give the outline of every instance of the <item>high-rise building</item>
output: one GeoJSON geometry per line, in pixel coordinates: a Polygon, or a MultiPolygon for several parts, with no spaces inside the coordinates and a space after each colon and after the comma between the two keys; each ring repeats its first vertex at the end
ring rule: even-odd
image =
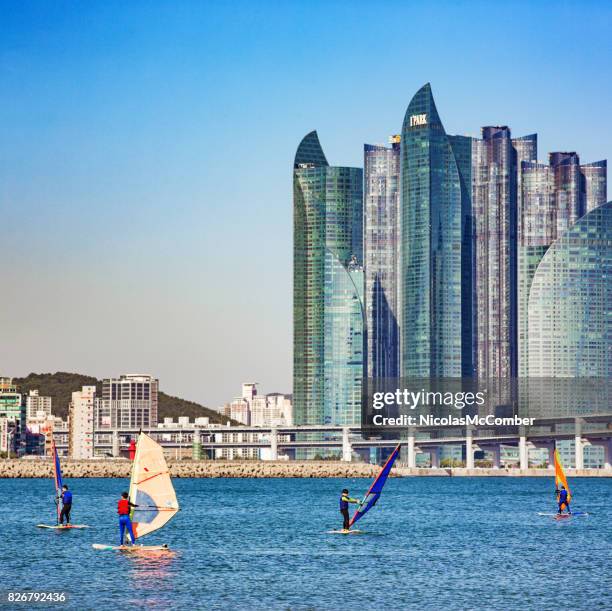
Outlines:
{"type": "Polygon", "coordinates": [[[28,422],[31,420],[40,420],[44,416],[50,417],[52,414],[52,398],[47,396],[40,396],[38,390],[30,390],[28,394],[25,398],[26,404],[26,418],[28,422]]]}
{"type": "Polygon", "coordinates": [[[359,168],[329,166],[315,131],[306,135],[297,149],[293,169],[294,203],[294,416],[296,424],[336,423],[335,418],[347,419],[359,414],[361,406],[361,389],[358,400],[354,388],[361,388],[363,369],[363,347],[357,345],[363,341],[363,272],[359,269],[363,261],[363,212],[362,191],[363,171],[359,168]],[[338,408],[340,396],[335,390],[332,394],[332,383],[341,388],[342,406],[338,408]]]}
{"type": "Polygon", "coordinates": [[[590,211],[552,244],[543,257],[534,275],[530,291],[528,309],[528,346],[529,376],[545,378],[590,377],[610,378],[612,374],[612,321],[610,314],[612,303],[612,201],[590,211]]]}
{"type": "Polygon", "coordinates": [[[517,178],[516,155],[508,126],[494,127],[489,126],[482,129],[482,139],[473,139],[473,181],[472,202],[474,237],[475,274],[474,278],[475,304],[474,308],[475,332],[475,374],[481,378],[508,378],[516,375],[517,359],[517,302],[517,267],[516,234],[517,210],[517,178]]]}
{"type": "Polygon", "coordinates": [[[135,374],[122,375],[117,379],[104,379],[102,390],[102,398],[96,402],[96,428],[130,428],[135,429],[156,427],[158,420],[158,380],[149,375],[135,374]]]}
{"type": "Polygon", "coordinates": [[[606,203],[607,191],[607,160],[602,160],[595,162],[581,165],[581,170],[584,180],[585,208],[586,213],[601,205],[606,203]]]}
{"type": "Polygon", "coordinates": [[[96,386],[83,386],[81,391],[72,392],[72,399],[69,408],[69,414],[68,418],[69,426],[69,457],[76,459],[91,459],[94,455],[94,419],[96,386]]]}
{"type": "Polygon", "coordinates": [[[418,91],[409,104],[402,127],[400,160],[401,170],[401,269],[400,290],[401,312],[400,326],[401,342],[401,374],[406,377],[459,377],[473,375],[472,326],[471,230],[471,201],[469,169],[471,139],[464,137],[448,137],[437,112],[430,85],[426,84],[418,91]]]}
{"type": "Polygon", "coordinates": [[[569,230],[584,213],[592,210],[605,203],[607,184],[607,162],[601,161],[581,165],[577,153],[550,153],[548,164],[526,161],[521,164],[520,178],[521,190],[519,201],[518,236],[518,293],[519,361],[518,372],[521,377],[530,376],[528,351],[530,334],[528,330],[528,306],[533,279],[540,263],[551,244],[569,230]]]}
{"type": "Polygon", "coordinates": [[[584,182],[581,174],[579,156],[574,152],[551,152],[549,156],[549,164],[551,168],[554,185],[555,206],[557,222],[557,232],[560,236],[583,215],[585,206],[584,187],[584,182]]]}
{"type": "Polygon", "coordinates": [[[0,445],[7,448],[7,453],[21,455],[25,451],[26,423],[25,403],[22,399],[22,397],[11,377],[0,377],[0,418],[5,420],[2,423],[2,429],[4,436],[4,440],[0,445]]]}
{"type": "Polygon", "coordinates": [[[5,417],[12,421],[21,421],[24,414],[22,396],[13,382],[13,378],[3,377],[0,380],[0,415],[5,417]]]}
{"type": "Polygon", "coordinates": [[[364,149],[364,250],[366,330],[367,349],[366,354],[367,378],[394,378],[399,376],[399,324],[398,295],[399,235],[399,186],[400,136],[391,136],[391,147],[365,144],[364,149]]]}

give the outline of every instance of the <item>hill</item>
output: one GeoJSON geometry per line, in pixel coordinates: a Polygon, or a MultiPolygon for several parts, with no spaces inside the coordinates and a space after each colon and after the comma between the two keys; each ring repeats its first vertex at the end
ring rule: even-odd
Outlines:
{"type": "MultiPolygon", "coordinates": [[[[94,377],[76,373],[57,372],[55,373],[30,373],[27,377],[14,379],[15,383],[23,394],[35,389],[39,390],[40,395],[53,397],[53,414],[66,419],[72,392],[79,390],[85,385],[96,385],[97,393],[101,395],[102,389],[102,381],[94,377]]],[[[192,420],[196,417],[209,417],[211,423],[218,423],[225,424],[228,420],[217,412],[195,402],[168,395],[160,391],[158,395],[158,417],[161,422],[166,417],[188,416],[192,420]]]]}

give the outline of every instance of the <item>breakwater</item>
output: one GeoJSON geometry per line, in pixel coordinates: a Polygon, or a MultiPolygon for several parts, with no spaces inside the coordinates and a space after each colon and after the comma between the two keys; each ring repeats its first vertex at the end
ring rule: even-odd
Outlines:
{"type": "MultiPolygon", "coordinates": [[[[371,478],[379,472],[379,466],[356,462],[324,461],[218,461],[170,460],[168,464],[172,478],[265,478],[371,478]]],[[[391,476],[398,477],[433,476],[441,477],[460,476],[529,477],[533,476],[552,477],[552,471],[547,469],[530,469],[526,470],[482,468],[469,469],[463,468],[409,468],[398,465],[393,470],[391,476]]],[[[65,478],[88,478],[92,477],[115,478],[129,478],[131,466],[130,460],[64,460],[61,465],[65,478]]],[[[0,478],[43,478],[52,477],[52,464],[50,460],[6,459],[0,461],[0,478]]],[[[571,477],[612,477],[612,470],[592,469],[568,469],[567,474],[571,477]]]]}

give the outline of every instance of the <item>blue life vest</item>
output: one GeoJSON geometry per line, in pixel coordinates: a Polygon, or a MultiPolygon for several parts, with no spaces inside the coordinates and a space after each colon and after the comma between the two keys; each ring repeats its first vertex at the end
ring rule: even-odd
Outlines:
{"type": "Polygon", "coordinates": [[[339,506],[341,511],[344,510],[348,510],[349,504],[349,502],[344,498],[349,498],[344,496],[346,495],[342,495],[340,498],[339,506]]]}
{"type": "Polygon", "coordinates": [[[560,491],[559,498],[559,503],[567,503],[567,499],[568,495],[567,490],[563,489],[560,491]]]}
{"type": "Polygon", "coordinates": [[[64,491],[62,494],[62,501],[64,505],[68,505],[72,503],[72,493],[69,491],[64,491]]]}

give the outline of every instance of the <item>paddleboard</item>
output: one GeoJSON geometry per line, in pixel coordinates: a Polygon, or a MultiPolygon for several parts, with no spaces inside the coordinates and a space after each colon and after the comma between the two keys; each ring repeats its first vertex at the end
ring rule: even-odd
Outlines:
{"type": "Polygon", "coordinates": [[[356,529],[353,529],[349,530],[335,530],[327,531],[328,534],[341,534],[345,535],[360,534],[366,534],[366,531],[356,529]]]}
{"type": "Polygon", "coordinates": [[[134,545],[123,545],[119,546],[115,545],[93,544],[92,545],[93,548],[98,550],[109,551],[136,552],[149,551],[170,551],[167,544],[154,546],[134,545]]]}
{"type": "Polygon", "coordinates": [[[43,528],[59,530],[80,529],[89,528],[89,525],[53,525],[37,524],[36,526],[39,528],[43,528]]]}

